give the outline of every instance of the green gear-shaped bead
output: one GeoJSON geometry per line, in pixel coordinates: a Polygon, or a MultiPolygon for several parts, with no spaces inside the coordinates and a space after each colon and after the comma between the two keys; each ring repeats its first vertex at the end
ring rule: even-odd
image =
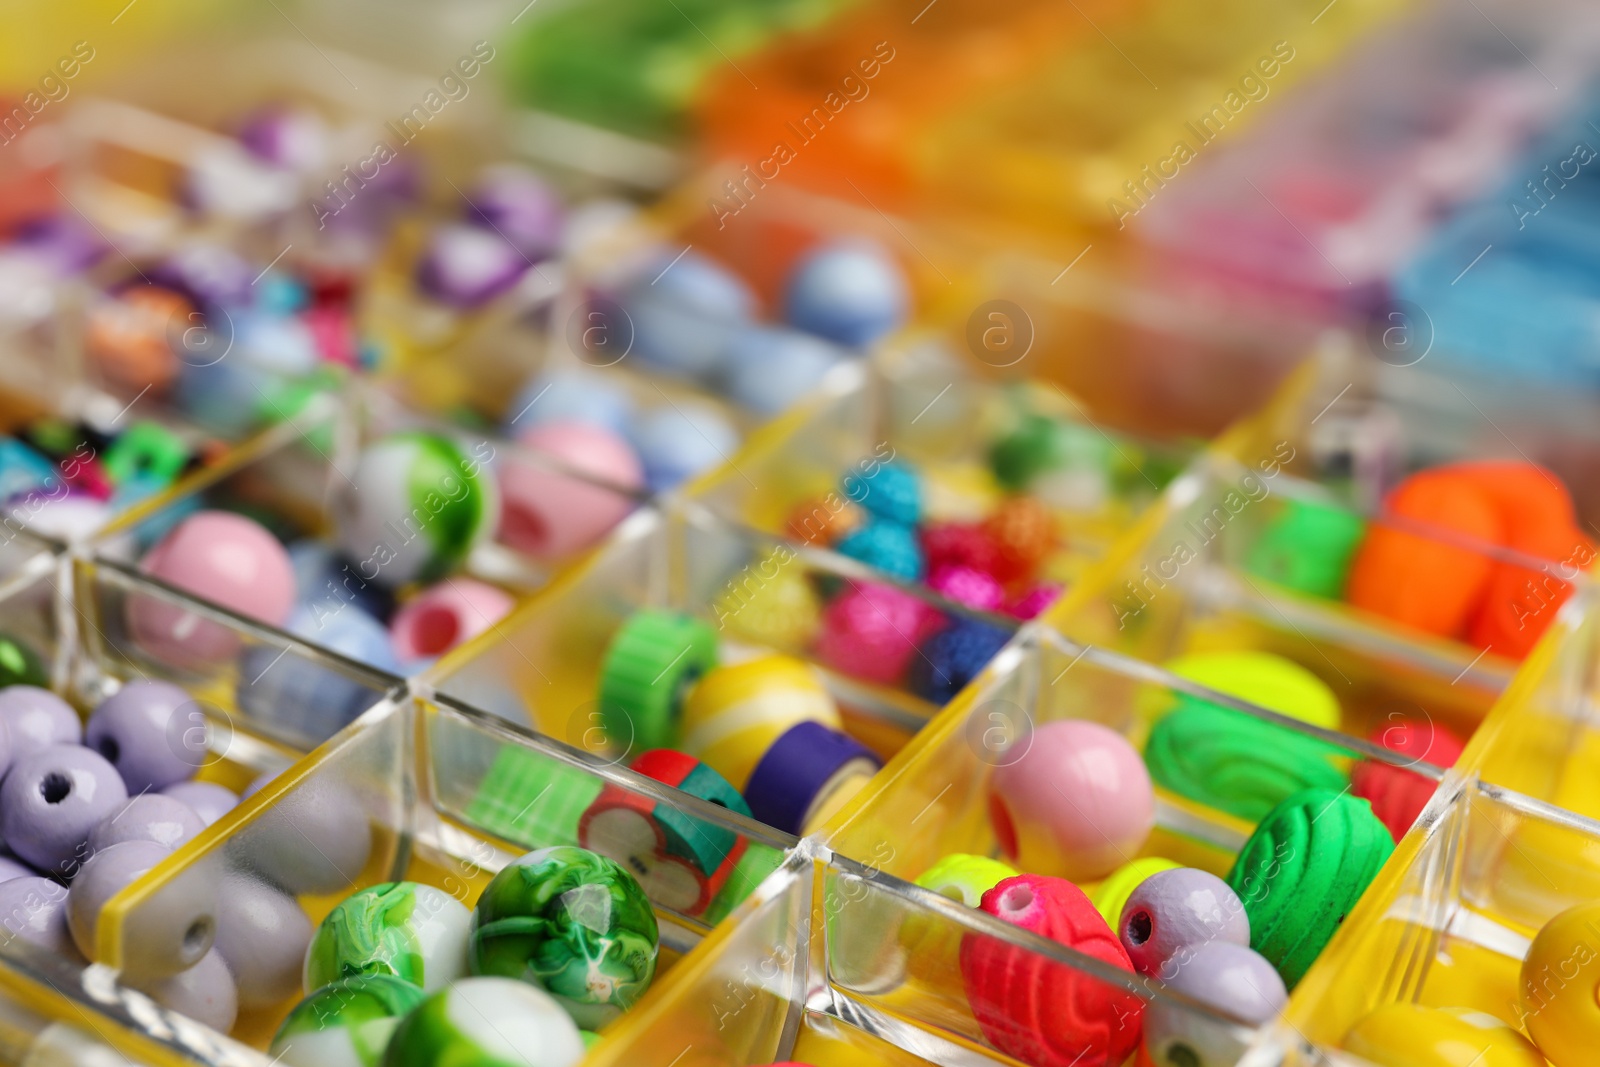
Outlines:
{"type": "Polygon", "coordinates": [[[677,613],[646,609],[636,612],[615,634],[601,668],[599,699],[603,725],[613,745],[626,744],[633,752],[676,746],[680,712],[687,689],[707,671],[716,666],[717,644],[715,631],[703,621],[677,613]]]}

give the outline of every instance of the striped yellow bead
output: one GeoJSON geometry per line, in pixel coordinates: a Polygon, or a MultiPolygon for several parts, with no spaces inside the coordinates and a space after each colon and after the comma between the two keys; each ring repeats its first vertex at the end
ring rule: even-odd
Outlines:
{"type": "Polygon", "coordinates": [[[810,665],[787,656],[772,655],[735,665],[720,667],[706,674],[691,692],[684,706],[681,723],[682,750],[708,764],[742,792],[758,761],[779,737],[801,721],[814,721],[837,730],[841,724],[836,706],[810,665]]]}

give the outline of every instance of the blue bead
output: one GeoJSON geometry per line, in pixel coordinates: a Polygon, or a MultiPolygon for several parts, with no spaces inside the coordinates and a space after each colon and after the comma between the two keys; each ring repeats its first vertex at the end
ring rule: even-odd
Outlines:
{"type": "Polygon", "coordinates": [[[727,347],[726,389],[735,401],[763,415],[775,415],[816,387],[826,373],[842,359],[844,353],[836,347],[805,333],[780,327],[749,326],[734,332],[727,347]]]}
{"type": "Polygon", "coordinates": [[[256,307],[265,314],[280,317],[285,317],[297,313],[309,304],[309,293],[305,284],[293,276],[274,270],[269,272],[257,282],[256,307]]]}
{"type": "Polygon", "coordinates": [[[633,295],[654,294],[671,301],[684,310],[712,318],[741,322],[750,320],[757,305],[754,294],[742,279],[703,255],[690,250],[674,261],[672,253],[663,252],[641,272],[632,289],[633,295]]]}
{"type": "MultiPolygon", "coordinates": [[[[249,648],[241,655],[236,693],[239,708],[259,722],[311,743],[325,740],[378,701],[382,691],[292,652],[278,660],[281,649],[266,645],[249,648]]],[[[378,621],[356,607],[330,598],[312,605],[300,604],[284,627],[295,636],[380,670],[398,672],[388,633],[378,621]]]]}
{"type": "Polygon", "coordinates": [[[673,488],[684,480],[732,459],[739,445],[739,435],[732,425],[716,410],[704,404],[678,402],[657,407],[640,418],[631,429],[632,440],[644,464],[647,480],[652,490],[658,492],[673,488]]]}
{"type": "Polygon", "coordinates": [[[841,481],[842,492],[849,499],[862,506],[869,514],[907,526],[916,526],[921,520],[920,477],[912,467],[903,463],[885,463],[847,474],[841,481]]]}
{"type": "Polygon", "coordinates": [[[13,438],[0,438],[0,502],[37,491],[48,493],[57,492],[61,479],[52,463],[41,454],[24,443],[13,438]]]}
{"type": "Polygon", "coordinates": [[[633,350],[641,360],[678,377],[708,381],[725,367],[727,345],[735,328],[748,322],[755,309],[755,297],[743,281],[709,260],[691,251],[675,262],[665,255],[646,268],[625,296],[624,307],[633,325],[633,350]]]}
{"type": "Polygon", "coordinates": [[[879,249],[869,245],[847,243],[828,246],[808,256],[797,267],[788,284],[785,304],[787,320],[794,326],[846,346],[864,349],[901,326],[906,319],[909,300],[906,282],[897,264],[879,249]]]}
{"type": "Polygon", "coordinates": [[[908,683],[912,691],[933,703],[942,705],[972,681],[1007,642],[1011,634],[995,625],[972,619],[957,618],[947,627],[925,640],[911,663],[908,673],[908,683]]]}
{"type": "Polygon", "coordinates": [[[377,619],[387,619],[393,608],[393,595],[373,581],[363,581],[356,564],[352,564],[325,542],[310,539],[292,542],[287,549],[295,576],[297,601],[303,604],[322,602],[332,605],[340,601],[348,601],[356,608],[377,619]]]}
{"type": "Polygon", "coordinates": [[[868,522],[839,541],[836,548],[840,553],[886,573],[909,580],[919,580],[922,576],[925,563],[921,546],[916,531],[910,526],[880,519],[876,519],[868,522]]]}
{"type": "Polygon", "coordinates": [[[606,375],[589,371],[565,371],[536,376],[526,384],[507,409],[505,429],[508,435],[515,436],[543,424],[558,421],[575,421],[602,427],[623,436],[633,416],[634,404],[626,389],[606,375]]]}

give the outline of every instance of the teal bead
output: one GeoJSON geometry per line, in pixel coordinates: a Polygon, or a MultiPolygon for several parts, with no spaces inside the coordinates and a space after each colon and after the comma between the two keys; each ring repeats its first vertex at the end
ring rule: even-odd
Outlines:
{"type": "Polygon", "coordinates": [[[577,1027],[550,995],[535,986],[505,978],[480,977],[465,979],[432,996],[402,1020],[390,1040],[382,1060],[383,1067],[572,1067],[582,1059],[586,1045],[577,1027]]]}
{"type": "Polygon", "coordinates": [[[320,988],[299,1003],[280,1026],[269,1049],[270,1056],[290,1067],[376,1067],[399,1021],[427,998],[418,986],[398,978],[381,974],[352,977],[320,988]]]}
{"type": "Polygon", "coordinates": [[[472,974],[515,978],[538,985],[551,993],[583,1029],[598,1029],[635,1003],[651,983],[657,962],[659,935],[656,919],[644,891],[628,871],[610,859],[575,846],[557,846],[528,853],[499,872],[482,893],[473,914],[469,945],[469,964],[472,974]]]}
{"type": "Polygon", "coordinates": [[[364,975],[381,974],[399,978],[430,992],[465,974],[467,941],[472,915],[458,900],[438,888],[413,882],[383,883],[357,892],[340,903],[320,924],[307,951],[303,984],[308,993],[342,979],[364,975]]]}

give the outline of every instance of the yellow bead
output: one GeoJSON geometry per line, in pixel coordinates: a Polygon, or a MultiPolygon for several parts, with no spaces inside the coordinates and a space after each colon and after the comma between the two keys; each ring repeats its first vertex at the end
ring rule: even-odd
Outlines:
{"type": "Polygon", "coordinates": [[[1162,871],[1179,868],[1181,864],[1160,856],[1153,856],[1133,860],[1114,871],[1089,893],[1091,901],[1113,930],[1118,929],[1122,910],[1128,898],[1138,885],[1153,875],[1162,871]]]}
{"type": "Polygon", "coordinates": [[[1340,705],[1332,690],[1313,673],[1283,657],[1258,651],[1192,653],[1165,663],[1167,669],[1184,678],[1238,699],[1254,703],[1289,717],[1330,730],[1338,730],[1340,726],[1340,705]]]}
{"type": "Polygon", "coordinates": [[[810,720],[836,730],[842,727],[836,705],[812,668],[802,661],[787,656],[771,655],[736,665],[720,667],[706,674],[690,693],[684,707],[680,726],[683,750],[705,762],[742,792],[759,760],[779,737],[798,723],[810,720]]]}
{"type": "Polygon", "coordinates": [[[821,607],[803,566],[792,549],[780,547],[759,563],[746,567],[729,579],[713,605],[713,615],[719,627],[748,640],[773,648],[800,650],[807,646],[818,630],[821,607]]]}
{"type": "Polygon", "coordinates": [[[1520,1033],[1495,1016],[1463,1008],[1436,1008],[1410,1003],[1392,1003],[1367,1014],[1345,1037],[1344,1048],[1380,1067],[1546,1067],[1540,1052],[1520,1033]]]}
{"type": "Polygon", "coordinates": [[[1526,1029],[1554,1067],[1578,1067],[1594,1063],[1600,1043],[1600,936],[1600,902],[1573,907],[1550,919],[1535,937],[1521,968],[1520,1000],[1526,1029]]]}

